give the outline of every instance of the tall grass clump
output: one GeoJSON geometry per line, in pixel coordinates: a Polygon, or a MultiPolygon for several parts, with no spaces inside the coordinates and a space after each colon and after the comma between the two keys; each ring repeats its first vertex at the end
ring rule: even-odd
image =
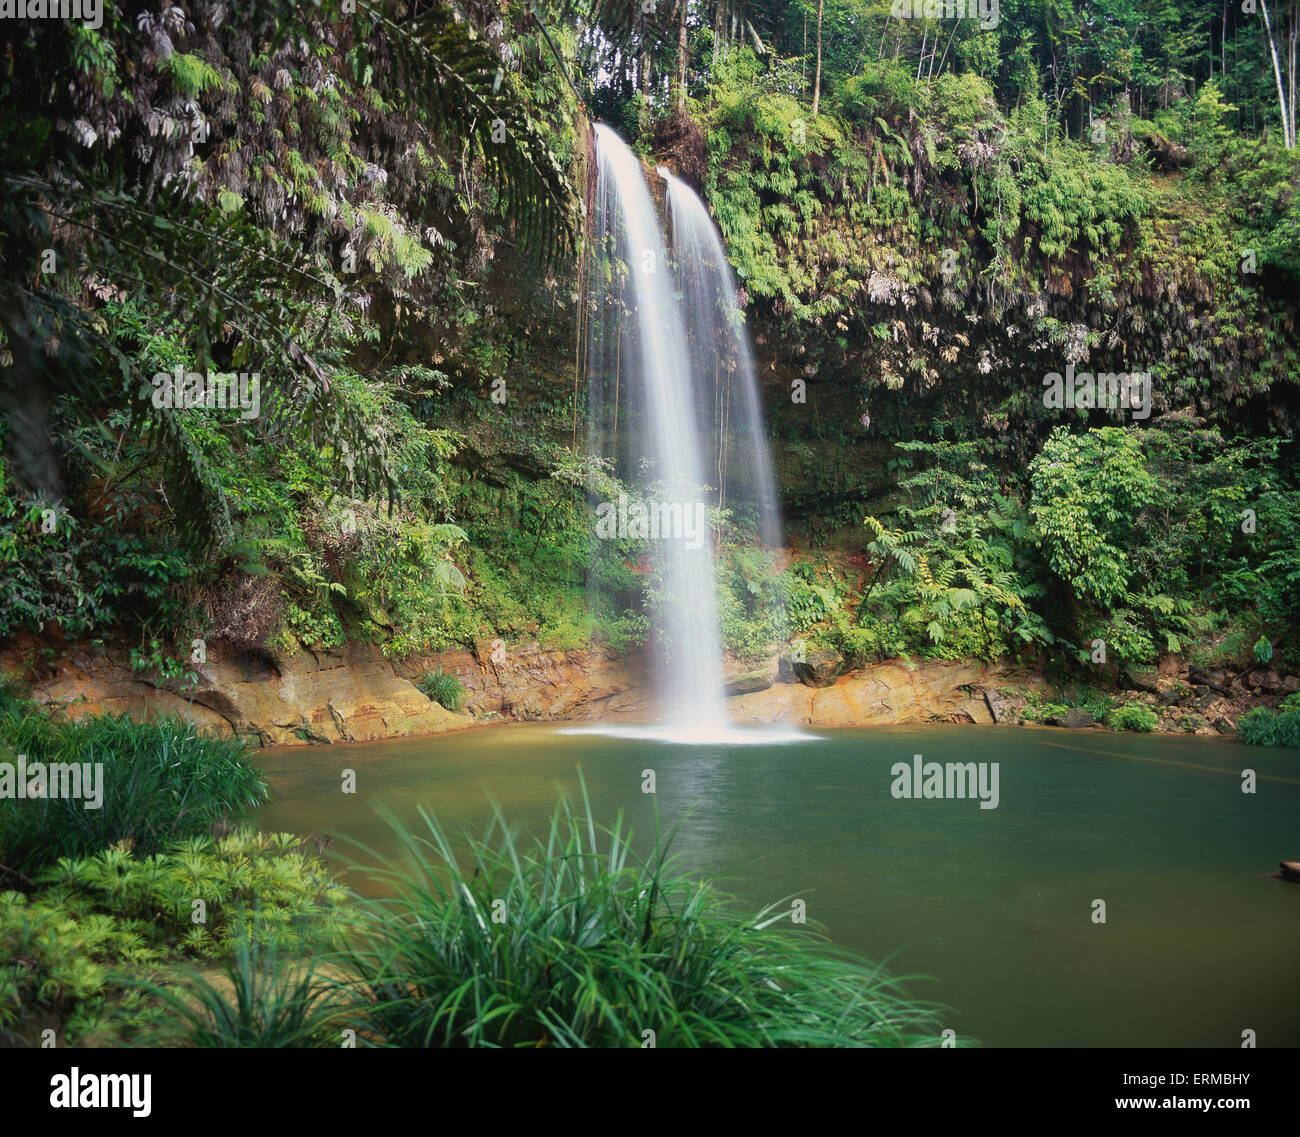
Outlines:
{"type": "Polygon", "coordinates": [[[438,670],[425,672],[414,684],[425,696],[452,712],[459,712],[466,689],[458,677],[438,670]]]}
{"type": "Polygon", "coordinates": [[[56,797],[0,798],[0,881],[16,872],[30,877],[35,869],[64,857],[86,856],[125,840],[139,856],[158,852],[175,841],[207,832],[214,822],[236,819],[269,799],[269,788],[249,759],[244,741],[201,734],[191,723],[165,718],[140,723],[125,715],[94,717],[75,722],[57,718],[47,711],[29,707],[0,714],[0,744],[13,752],[3,758],[11,762],[21,753],[31,763],[103,763],[103,800],[98,809],[85,808],[86,800],[56,797]]]}
{"type": "Polygon", "coordinates": [[[317,1048],[341,1045],[348,1025],[337,985],[318,974],[314,964],[285,956],[264,944],[264,937],[251,932],[238,938],[233,957],[225,964],[217,981],[198,973],[173,986],[142,984],[142,988],[157,1000],[149,1016],[162,1024],[159,1034],[146,1036],[146,1045],[176,1045],[203,1048],[317,1048]]]}
{"type": "Polygon", "coordinates": [[[1238,736],[1241,741],[1250,745],[1300,748],[1300,706],[1288,710],[1285,701],[1283,707],[1276,712],[1261,707],[1250,711],[1241,717],[1238,723],[1238,736]]]}
{"type": "Polygon", "coordinates": [[[817,933],[778,927],[792,912],[787,902],[743,916],[710,883],[677,872],[660,835],[645,860],[637,856],[619,817],[611,831],[595,825],[584,789],[583,813],[562,800],[542,837],[523,838],[510,831],[499,816],[483,838],[465,837],[461,854],[436,818],[421,810],[423,831],[411,834],[389,816],[404,855],[369,871],[389,894],[359,904],[359,934],[338,965],[355,1003],[352,1014],[370,1043],[406,1047],[883,1047],[939,1045],[933,1007],[913,1002],[880,967],[832,945],[817,933]]]}

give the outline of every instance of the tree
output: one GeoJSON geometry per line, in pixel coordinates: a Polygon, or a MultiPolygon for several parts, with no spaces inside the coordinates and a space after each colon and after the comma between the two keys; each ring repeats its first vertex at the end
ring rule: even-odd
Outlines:
{"type": "Polygon", "coordinates": [[[679,112],[685,113],[688,55],[687,12],[687,0],[678,0],[678,50],[676,83],[677,97],[677,108],[679,112]]]}
{"type": "MultiPolygon", "coordinates": [[[[1292,105],[1288,109],[1288,102],[1284,87],[1278,52],[1266,0],[1260,0],[1261,12],[1265,26],[1277,91],[1285,145],[1287,149],[1293,149],[1295,145],[1295,123],[1294,90],[1292,97],[1292,105]]],[[[1293,86],[1295,62],[1294,56],[1296,40],[1293,34],[1290,38],[1292,53],[1290,68],[1293,86]]]]}
{"type": "Polygon", "coordinates": [[[822,30],[824,6],[824,0],[818,0],[816,32],[816,63],[814,89],[813,116],[817,116],[819,112],[822,57],[822,30]]]}
{"type": "MultiPolygon", "coordinates": [[[[153,402],[137,358],[116,348],[99,312],[104,297],[134,300],[187,326],[187,355],[194,372],[257,371],[263,388],[260,428],[270,439],[292,428],[341,453],[340,476],[360,492],[395,492],[382,447],[309,344],[338,317],[363,271],[403,289],[430,266],[445,223],[434,233],[428,172],[410,159],[411,150],[445,151],[458,157],[466,178],[490,186],[491,207],[537,252],[557,258],[573,247],[576,195],[527,107],[499,77],[499,58],[476,29],[441,4],[399,26],[377,10],[343,18],[334,2],[305,12],[283,0],[260,0],[194,23],[176,6],[129,23],[114,17],[99,31],[52,21],[6,21],[3,33],[19,40],[0,85],[7,112],[0,178],[0,246],[6,271],[0,287],[0,340],[10,365],[0,372],[0,414],[8,418],[13,474],[23,490],[61,496],[60,468],[46,422],[51,403],[62,395],[91,424],[103,405],[130,407],[134,433],[149,445],[181,535],[203,546],[229,537],[229,514],[216,480],[176,416],[153,402]],[[343,229],[360,265],[339,269],[339,229],[343,229]],[[327,36],[341,45],[323,55],[303,47],[327,36]],[[291,147],[276,124],[304,129],[291,147]],[[266,45],[250,62],[242,41],[266,45]]],[[[457,203],[468,211],[487,198],[468,188],[457,203]]]]}

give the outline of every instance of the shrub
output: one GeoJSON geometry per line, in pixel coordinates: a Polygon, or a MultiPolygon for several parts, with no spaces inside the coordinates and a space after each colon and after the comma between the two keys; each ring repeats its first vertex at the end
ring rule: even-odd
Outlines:
{"type": "Polygon", "coordinates": [[[39,883],[49,888],[41,897],[58,903],[75,919],[101,914],[134,924],[145,941],[157,949],[199,957],[220,957],[231,950],[250,914],[257,912],[257,935],[274,947],[302,947],[304,934],[323,927],[346,892],[332,881],[317,858],[304,852],[300,839],[290,834],[266,834],[243,828],[223,838],[196,837],[174,844],[167,852],[144,858],[119,845],[86,858],[63,858],[38,874],[39,883]],[[192,921],[195,898],[204,901],[204,922],[197,924],[192,921]]]}
{"type": "Polygon", "coordinates": [[[85,856],[127,840],[139,856],[154,853],[180,838],[205,833],[214,822],[237,817],[268,800],[270,790],[248,758],[244,741],[201,734],[192,724],[170,718],[138,723],[127,716],[103,716],[70,723],[45,711],[31,709],[0,714],[0,742],[32,762],[102,763],[103,798],[100,808],[90,809],[83,800],[61,797],[0,799],[0,865],[26,875],[64,856],[85,856]]]}
{"type": "Polygon", "coordinates": [[[776,904],[748,918],[735,913],[711,886],[672,872],[665,839],[657,839],[647,859],[637,859],[619,820],[611,832],[562,802],[543,838],[519,840],[502,824],[495,838],[468,838],[468,854],[461,860],[441,825],[423,810],[424,832],[416,836],[388,817],[407,854],[408,866],[370,870],[387,887],[388,897],[363,903],[359,940],[341,964],[359,1001],[352,1016],[377,1040],[391,1046],[639,1047],[653,1030],[657,1045],[693,1047],[892,1046],[939,1044],[931,1008],[911,1002],[881,969],[807,931],[783,933],[774,926],[791,911],[776,904]]]}
{"type": "Polygon", "coordinates": [[[30,897],[17,892],[0,893],[0,1027],[13,1026],[23,1015],[42,1008],[59,1012],[62,1032],[75,1039],[96,1026],[110,997],[123,999],[135,1014],[142,994],[120,977],[123,970],[148,972],[179,958],[220,959],[251,942],[253,950],[293,951],[328,943],[338,926],[335,905],[346,896],[317,859],[304,853],[296,836],[239,831],[223,839],[195,838],[146,859],[119,845],[84,859],[65,858],[40,874],[42,890],[30,897]],[[204,923],[193,923],[195,898],[205,901],[204,923]]]}
{"type": "Polygon", "coordinates": [[[431,700],[438,703],[446,709],[453,712],[459,712],[466,689],[458,677],[439,671],[432,672],[427,671],[416,681],[415,686],[431,700]]]}
{"type": "Polygon", "coordinates": [[[1112,729],[1140,732],[1151,732],[1157,724],[1159,718],[1154,711],[1140,704],[1128,704],[1111,711],[1105,720],[1112,729]]]}
{"type": "Polygon", "coordinates": [[[1071,709],[1064,703],[1055,701],[1047,702],[1040,702],[1032,695],[1022,713],[1022,722],[1036,724],[1042,724],[1062,717],[1071,709]]]}
{"type": "Polygon", "coordinates": [[[1241,741],[1249,745],[1291,747],[1300,748],[1300,710],[1282,710],[1277,713],[1261,707],[1253,710],[1242,716],[1238,724],[1238,736],[1241,741]]]}

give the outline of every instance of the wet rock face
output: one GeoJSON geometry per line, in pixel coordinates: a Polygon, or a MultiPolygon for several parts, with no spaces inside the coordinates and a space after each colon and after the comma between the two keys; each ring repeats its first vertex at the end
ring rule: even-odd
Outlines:
{"type": "Polygon", "coordinates": [[[414,681],[426,671],[440,670],[456,676],[467,689],[462,708],[474,717],[495,714],[512,721],[543,721],[597,718],[649,710],[650,701],[641,661],[622,659],[598,649],[568,651],[544,649],[536,642],[512,646],[499,638],[479,643],[473,651],[450,652],[412,658],[397,665],[398,673],[414,681]]]}
{"type": "Polygon", "coordinates": [[[363,645],[344,650],[250,659],[243,655],[222,658],[215,653],[194,668],[199,680],[193,688],[132,671],[128,662],[112,651],[94,657],[82,652],[58,664],[52,676],[33,685],[33,695],[41,702],[63,706],[73,718],[92,714],[175,715],[219,733],[251,736],[263,745],[366,741],[382,738],[438,733],[468,725],[468,720],[431,702],[409,682],[399,676],[377,650],[363,645]]]}
{"type": "MultiPolygon", "coordinates": [[[[441,733],[491,721],[654,720],[657,716],[650,670],[643,658],[620,658],[601,649],[564,651],[491,639],[467,649],[389,661],[371,644],[281,655],[270,652],[210,653],[206,663],[196,666],[199,684],[190,690],[131,670],[128,649],[103,651],[69,648],[32,691],[37,700],[62,706],[74,717],[96,713],[172,714],[211,730],[254,738],[264,745],[348,742],[441,733]],[[461,713],[452,713],[426,697],[413,684],[428,670],[456,675],[466,689],[461,713]]],[[[833,651],[806,648],[800,659],[788,654],[763,661],[729,661],[724,669],[730,715],[739,723],[786,723],[814,726],[854,726],[937,722],[1018,723],[1027,704],[1024,690],[1045,688],[1040,675],[1001,663],[889,661],[841,674],[845,660],[833,651]]],[[[1150,706],[1159,715],[1158,731],[1231,734],[1242,712],[1256,706],[1272,706],[1300,680],[1261,670],[1241,676],[1204,676],[1228,696],[1163,658],[1158,672],[1140,676],[1149,687],[1129,699],[1150,706]]],[[[1054,720],[1056,725],[1079,728],[1095,725],[1088,711],[1073,709],[1054,720]]],[[[0,668],[20,673],[27,665],[17,652],[0,653],[0,668]]]]}
{"type": "Polygon", "coordinates": [[[1018,724],[1028,704],[1028,699],[1026,695],[989,689],[985,693],[985,699],[994,723],[1018,724]]]}

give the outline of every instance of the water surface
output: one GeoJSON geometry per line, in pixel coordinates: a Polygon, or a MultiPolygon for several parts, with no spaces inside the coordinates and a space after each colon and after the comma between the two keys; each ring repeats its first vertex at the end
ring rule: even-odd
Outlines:
{"type": "Polygon", "coordinates": [[[1242,1030],[1253,1029],[1260,1046],[1300,1046],[1300,886],[1266,878],[1280,859],[1300,859],[1300,751],[1248,748],[1226,740],[1006,727],[908,727],[818,731],[815,741],[743,745],[668,745],[648,739],[565,733],[552,725],[517,724],[416,740],[270,751],[260,757],[276,799],[260,816],[265,828],[344,834],[391,852],[391,835],[372,809],[379,800],[411,820],[422,803],[451,823],[485,824],[493,797],[511,820],[540,829],[563,787],[576,795],[580,765],[598,818],[610,823],[621,808],[638,834],[651,833],[655,800],[666,823],[682,822],[676,847],[690,868],[727,875],[724,887],[754,907],[795,895],[834,940],[890,962],[895,971],[936,977],[911,991],[955,1008],[946,1024],[991,1046],[1240,1046],[1242,1030]],[[929,762],[999,762],[1000,804],[986,811],[973,800],[895,800],[889,767],[920,753],[929,762]],[[1249,766],[1260,776],[1255,795],[1241,793],[1241,770],[1249,766]],[[357,772],[357,794],[340,792],[344,768],[357,772]],[[655,772],[656,796],[642,793],[643,770],[655,772]],[[1106,924],[1091,919],[1096,898],[1106,902],[1106,924]]]}

